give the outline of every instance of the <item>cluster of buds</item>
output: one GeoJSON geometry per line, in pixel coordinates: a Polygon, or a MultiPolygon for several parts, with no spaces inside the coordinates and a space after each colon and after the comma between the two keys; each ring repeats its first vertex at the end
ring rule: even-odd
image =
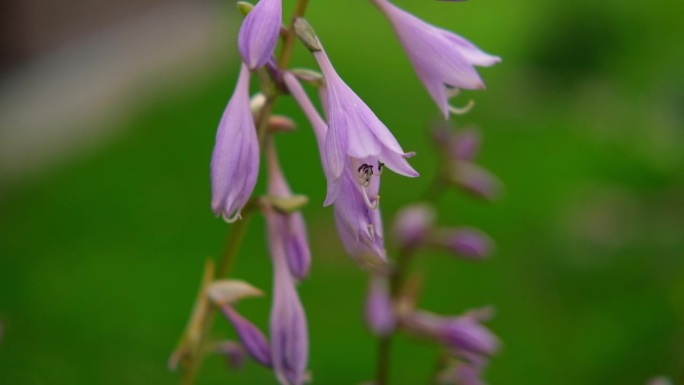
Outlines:
{"type": "MultiPolygon", "coordinates": [[[[234,305],[238,299],[261,294],[245,282],[213,279],[201,291],[235,328],[239,341],[217,342],[215,350],[229,357],[233,366],[239,366],[245,355],[272,370],[282,385],[301,385],[308,379],[308,337],[306,316],[295,286],[309,274],[311,258],[304,219],[298,210],[306,200],[292,193],[278,161],[273,133],[291,132],[295,125],[288,117],[270,116],[273,99],[281,95],[290,94],[302,109],[315,134],[327,187],[323,206],[333,206],[333,216],[342,244],[349,255],[370,272],[373,281],[366,311],[377,335],[388,336],[400,326],[445,343],[460,357],[472,357],[471,367],[480,369],[482,361],[475,358],[490,354],[496,349],[495,340],[472,316],[442,320],[423,312],[397,317],[388,275],[392,275],[387,256],[380,206],[380,177],[386,169],[410,178],[420,176],[407,160],[416,154],[404,150],[389,129],[340,77],[310,24],[302,17],[295,17],[290,27],[282,27],[282,0],[261,0],[254,6],[240,2],[239,7],[245,16],[238,35],[238,46],[242,61],[237,83],[219,124],[211,162],[212,211],[230,223],[240,220],[247,211],[260,210],[266,219],[267,241],[272,260],[274,281],[268,338],[251,322],[237,311],[234,305]],[[287,59],[294,35],[298,36],[318,64],[318,70],[295,70],[287,68],[287,59]],[[268,172],[266,197],[256,199],[253,195],[263,154],[268,172]],[[323,112],[318,113],[301,83],[317,88],[323,112]],[[250,97],[249,83],[253,72],[258,75],[263,93],[250,97]],[[273,54],[280,37],[284,37],[280,57],[278,61],[273,54]]],[[[462,37],[429,24],[385,0],[370,0],[389,21],[422,83],[444,117],[464,113],[468,108],[452,107],[448,101],[462,89],[480,89],[484,87],[475,67],[493,65],[501,59],[484,52],[462,37]]],[[[470,228],[433,229],[433,216],[428,208],[415,207],[404,211],[396,228],[403,247],[416,248],[426,245],[454,250],[467,258],[483,258],[491,248],[487,236],[470,228]]],[[[294,16],[302,16],[306,1],[299,1],[294,16]]]]}

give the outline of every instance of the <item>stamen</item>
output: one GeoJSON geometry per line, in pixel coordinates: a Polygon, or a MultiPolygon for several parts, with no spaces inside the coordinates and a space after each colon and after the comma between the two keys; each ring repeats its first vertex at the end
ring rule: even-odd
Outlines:
{"type": "Polygon", "coordinates": [[[463,115],[469,112],[474,106],[474,102],[471,98],[466,105],[466,106],[459,108],[449,105],[449,111],[454,114],[459,115],[463,115]]]}
{"type": "Polygon", "coordinates": [[[375,203],[371,203],[366,191],[364,187],[361,187],[362,194],[365,202],[368,208],[372,210],[377,209],[379,205],[380,196],[378,194],[375,198],[375,203]]]}
{"type": "Polygon", "coordinates": [[[227,213],[222,213],[222,216],[225,221],[230,224],[235,222],[238,220],[242,219],[241,214],[238,210],[232,218],[227,217],[226,214],[227,213]]]}
{"type": "Polygon", "coordinates": [[[373,174],[373,166],[363,163],[357,170],[357,182],[364,187],[368,187],[370,184],[370,179],[373,174]]]}
{"type": "Polygon", "coordinates": [[[383,171],[385,167],[385,164],[379,161],[378,160],[378,165],[377,167],[378,171],[377,175],[378,177],[381,176],[383,171]]]}
{"type": "Polygon", "coordinates": [[[372,224],[368,224],[368,229],[370,237],[371,242],[375,242],[375,232],[374,227],[372,224]]]}

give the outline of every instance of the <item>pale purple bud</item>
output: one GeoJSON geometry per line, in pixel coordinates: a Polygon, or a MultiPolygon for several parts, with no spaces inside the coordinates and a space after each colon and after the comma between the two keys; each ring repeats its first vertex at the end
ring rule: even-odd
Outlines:
{"type": "Polygon", "coordinates": [[[473,66],[490,66],[501,61],[500,58],[485,53],[467,40],[455,34],[432,25],[397,7],[386,0],[372,0],[390,21],[418,76],[446,118],[448,118],[450,112],[459,111],[449,105],[448,100],[454,90],[449,88],[472,89],[481,89],[485,86],[473,66]]]}
{"type": "Polygon", "coordinates": [[[442,247],[462,257],[477,260],[487,258],[491,253],[493,249],[493,242],[490,237],[478,229],[470,227],[458,227],[460,228],[446,229],[439,230],[435,235],[433,241],[435,245],[442,247]]]}
{"type": "Polygon", "coordinates": [[[451,137],[449,141],[449,146],[448,153],[452,160],[472,161],[478,153],[480,149],[481,139],[481,133],[477,130],[473,128],[465,128],[456,131],[451,137]]]}
{"type": "Polygon", "coordinates": [[[274,270],[273,300],[270,318],[270,329],[272,360],[272,365],[278,380],[282,385],[302,385],[306,378],[309,345],[306,316],[295,287],[295,282],[287,263],[285,245],[280,231],[272,213],[266,215],[269,244],[274,270]]]}
{"type": "Polygon", "coordinates": [[[282,22],[282,4],[281,0],[260,0],[252,10],[248,13],[241,26],[238,37],[238,47],[243,60],[251,70],[264,66],[269,60],[276,46],[282,22]]]}
{"type": "Polygon", "coordinates": [[[425,203],[421,203],[404,207],[398,211],[394,219],[393,234],[399,245],[403,247],[413,247],[423,242],[430,235],[435,219],[435,209],[430,205],[425,203]]]}
{"type": "Polygon", "coordinates": [[[487,200],[494,200],[500,196],[502,188],[501,183],[498,178],[485,169],[472,163],[464,161],[456,161],[453,165],[450,177],[454,183],[475,196],[487,200]]]}
{"type": "Polygon", "coordinates": [[[404,325],[413,332],[427,336],[446,346],[456,355],[471,357],[475,360],[479,356],[489,356],[498,351],[499,343],[497,337],[481,324],[477,318],[472,316],[467,315],[458,317],[446,317],[437,315],[424,311],[419,311],[407,316],[404,321],[404,325]]]}
{"type": "Polygon", "coordinates": [[[323,101],[328,114],[328,129],[325,139],[324,148],[321,148],[328,189],[324,205],[331,205],[338,197],[345,174],[350,168],[354,170],[352,180],[362,188],[366,188],[373,175],[377,176],[386,167],[404,176],[417,177],[418,173],[410,166],[406,159],[414,154],[404,152],[392,134],[370,109],[344,82],[335,71],[324,51],[320,50],[313,53],[320,67],[326,82],[323,101]]]}
{"type": "Polygon", "coordinates": [[[389,288],[389,283],[387,277],[377,274],[371,275],[369,290],[366,298],[365,311],[366,321],[371,331],[378,336],[386,336],[393,332],[396,326],[396,319],[389,288]]]}
{"type": "Polygon", "coordinates": [[[238,370],[243,368],[244,366],[246,356],[246,352],[242,345],[234,341],[224,341],[217,343],[216,350],[217,353],[225,357],[228,365],[231,369],[238,370]]]}
{"type": "Polygon", "coordinates": [[[257,362],[265,366],[271,366],[271,352],[265,336],[255,325],[235,311],[230,305],[224,305],[220,307],[223,313],[227,317],[234,327],[246,352],[257,362]]]}
{"type": "MultiPolygon", "coordinates": [[[[386,263],[382,221],[377,199],[379,190],[380,178],[371,176],[374,169],[368,164],[371,160],[366,160],[366,169],[362,167],[354,169],[348,161],[345,165],[345,171],[342,175],[339,185],[340,190],[339,197],[334,203],[335,222],[343,245],[347,253],[363,265],[372,266],[386,263]],[[370,197],[376,197],[374,204],[370,202],[370,197]],[[362,182],[361,177],[365,178],[362,182]]],[[[294,76],[286,72],[283,79],[290,92],[302,109],[313,128],[320,148],[324,148],[328,129],[325,123],[294,76]]],[[[376,171],[382,172],[382,167],[377,167],[376,171]]],[[[323,153],[320,160],[325,164],[323,153]]]]}
{"type": "Polygon", "coordinates": [[[212,209],[215,215],[222,215],[228,222],[232,222],[240,218],[240,212],[250,197],[256,183],[259,169],[259,147],[254,120],[250,109],[249,86],[250,71],[246,66],[242,65],[238,81],[234,92],[224,112],[218,128],[215,145],[212,156],[211,167],[212,191],[212,209]]]}
{"type": "MultiPolygon", "coordinates": [[[[279,233],[279,238],[283,243],[285,255],[287,262],[292,274],[298,279],[302,279],[307,276],[310,268],[311,257],[306,226],[301,211],[291,213],[280,213],[270,212],[266,214],[273,223],[273,229],[279,233]]],[[[268,191],[269,195],[277,197],[291,197],[292,193],[280,167],[273,143],[269,143],[267,153],[269,174],[268,183],[268,191]]]]}

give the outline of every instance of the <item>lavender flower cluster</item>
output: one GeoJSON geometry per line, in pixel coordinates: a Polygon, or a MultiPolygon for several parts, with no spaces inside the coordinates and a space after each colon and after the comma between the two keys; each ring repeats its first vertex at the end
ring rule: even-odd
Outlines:
{"type": "MultiPolygon", "coordinates": [[[[305,200],[292,192],[280,167],[273,137],[275,133],[292,129],[295,124],[288,118],[271,114],[272,103],[278,95],[291,95],[303,111],[316,137],[327,186],[324,206],[333,206],[334,220],[345,251],[370,273],[371,282],[365,311],[370,328],[386,347],[395,332],[402,330],[412,335],[434,341],[444,348],[446,359],[438,379],[441,384],[480,384],[480,374],[488,359],[498,348],[498,339],[482,324],[492,313],[487,309],[476,310],[457,317],[448,317],[416,309],[418,285],[406,274],[409,259],[420,250],[433,247],[451,250],[469,259],[482,259],[490,253],[491,242],[485,234],[473,228],[441,228],[436,226],[434,211],[428,203],[407,207],[399,213],[393,229],[399,244],[397,261],[388,260],[380,207],[380,177],[386,169],[410,178],[420,176],[408,161],[415,153],[405,151],[385,125],[339,76],[310,24],[302,16],[308,1],[299,1],[290,27],[282,26],[282,0],[261,0],[254,6],[241,2],[239,7],[246,15],[239,32],[238,45],[242,63],[235,90],[220,121],[211,162],[212,208],[214,214],[239,227],[244,216],[258,210],[266,217],[267,240],[273,266],[273,295],[268,338],[251,322],[237,311],[235,304],[240,299],[260,295],[260,291],[248,283],[220,276],[211,267],[205,278],[193,316],[179,348],[172,357],[172,366],[180,362],[195,371],[210,324],[210,309],[219,309],[235,329],[241,342],[222,342],[215,346],[236,364],[243,361],[245,353],[255,361],[272,369],[278,381],[284,385],[299,385],[309,381],[307,321],[296,285],[308,275],[311,259],[307,231],[300,209],[305,200]],[[291,70],[286,66],[295,34],[312,54],[320,70],[291,70]],[[253,196],[263,152],[267,173],[267,195],[260,197],[253,196]],[[319,113],[301,84],[314,86],[319,92],[323,113],[319,113]],[[262,92],[250,97],[249,86],[252,73],[260,79],[262,92]],[[281,55],[277,59],[273,52],[282,37],[281,55]]],[[[483,89],[483,84],[475,66],[490,66],[500,61],[498,57],[487,54],[462,37],[427,23],[386,0],[370,0],[389,21],[423,85],[446,120],[453,114],[464,114],[472,105],[458,109],[448,102],[463,89],[483,89]]],[[[496,195],[497,179],[473,162],[480,141],[475,130],[456,131],[442,126],[434,132],[438,145],[447,161],[436,183],[457,185],[478,196],[490,199],[496,195]]],[[[386,385],[387,377],[385,368],[379,370],[374,384],[386,385]]]]}

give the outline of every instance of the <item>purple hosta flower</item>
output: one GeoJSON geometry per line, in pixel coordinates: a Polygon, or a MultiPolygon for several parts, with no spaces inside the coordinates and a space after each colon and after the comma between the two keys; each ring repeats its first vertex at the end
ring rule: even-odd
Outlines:
{"type": "Polygon", "coordinates": [[[447,149],[450,159],[464,161],[472,162],[479,152],[481,144],[481,135],[480,131],[473,128],[464,128],[458,130],[451,135],[450,136],[447,143],[448,148],[447,149]]]}
{"type": "Polygon", "coordinates": [[[458,227],[460,228],[442,229],[437,232],[433,238],[433,244],[446,249],[462,257],[469,259],[483,259],[489,256],[493,249],[493,242],[489,236],[478,229],[470,227],[458,227]]]}
{"type": "MultiPolygon", "coordinates": [[[[379,209],[369,202],[368,196],[377,196],[380,182],[377,173],[370,175],[373,169],[366,162],[365,169],[361,167],[354,169],[349,161],[347,162],[339,184],[340,191],[334,205],[335,220],[343,245],[348,253],[362,264],[371,266],[381,264],[386,262],[382,222],[379,209]],[[367,177],[368,181],[362,181],[366,188],[359,184],[360,175],[367,177]]],[[[296,78],[291,73],[285,73],[283,79],[290,92],[305,113],[313,128],[320,148],[324,148],[328,129],[326,124],[314,107],[296,78]]],[[[321,154],[322,163],[325,164],[324,155],[321,154]]]]}
{"type": "Polygon", "coordinates": [[[490,66],[499,62],[500,58],[485,53],[467,40],[453,33],[432,25],[397,7],[386,0],[372,0],[390,21],[419,78],[446,118],[448,118],[450,112],[460,113],[461,111],[450,106],[448,102],[449,97],[455,95],[459,89],[482,89],[484,85],[474,66],[490,66]]]}
{"type": "Polygon", "coordinates": [[[323,49],[312,52],[322,71],[326,84],[324,92],[323,103],[327,111],[329,127],[322,150],[328,189],[325,202],[326,206],[335,202],[341,194],[343,181],[353,182],[355,188],[361,192],[368,206],[373,208],[377,206],[377,197],[367,191],[374,176],[378,174],[386,167],[404,176],[415,177],[419,175],[405,160],[413,154],[405,153],[395,138],[387,128],[361,99],[345,84],[335,71],[323,49]],[[375,202],[370,202],[369,195],[375,198],[375,202]]]}
{"type": "MultiPolygon", "coordinates": [[[[274,222],[273,229],[279,233],[279,238],[283,243],[284,250],[286,259],[291,272],[297,279],[302,279],[307,276],[309,271],[311,258],[307,232],[303,217],[300,211],[287,214],[274,213],[269,214],[270,220],[274,222]]],[[[268,144],[267,156],[269,169],[268,190],[269,195],[276,197],[291,197],[292,193],[283,174],[278,162],[275,147],[272,142],[268,144]]]]}
{"type": "Polygon", "coordinates": [[[233,341],[222,341],[217,343],[215,352],[225,357],[228,365],[231,369],[238,370],[243,368],[247,352],[245,350],[240,343],[233,341]]]}
{"type": "Polygon", "coordinates": [[[308,357],[308,338],[307,323],[303,308],[295,287],[295,280],[288,265],[286,254],[286,245],[278,218],[278,214],[267,209],[266,217],[269,245],[274,268],[274,294],[270,320],[270,327],[271,347],[273,368],[280,383],[284,385],[301,385],[305,382],[308,357]]]}
{"type": "Polygon", "coordinates": [[[234,327],[246,352],[257,362],[266,366],[271,366],[272,362],[270,349],[265,336],[258,328],[248,320],[239,314],[232,306],[225,304],[220,307],[221,311],[228,319],[234,327]]]}
{"type": "Polygon", "coordinates": [[[488,171],[480,166],[470,162],[464,161],[454,161],[451,165],[449,176],[452,182],[467,192],[477,197],[490,201],[494,200],[501,195],[502,188],[501,183],[498,178],[488,171]]]}
{"type": "Polygon", "coordinates": [[[404,207],[395,215],[393,230],[393,234],[400,246],[405,247],[414,247],[426,240],[432,231],[435,219],[435,210],[431,205],[424,203],[420,203],[404,207]]]}
{"type": "Polygon", "coordinates": [[[485,357],[493,355],[499,349],[499,342],[496,336],[481,324],[482,318],[482,313],[471,313],[457,317],[446,317],[423,311],[418,311],[405,317],[403,321],[408,330],[435,340],[450,349],[453,354],[459,357],[467,357],[474,361],[478,357],[485,357]]]}
{"type": "Polygon", "coordinates": [[[240,212],[250,197],[256,183],[259,167],[259,145],[255,125],[250,106],[249,89],[249,80],[250,74],[247,66],[242,65],[238,81],[233,94],[224,112],[218,128],[215,145],[212,156],[211,167],[212,191],[212,209],[215,215],[222,215],[226,221],[232,222],[240,218],[240,212]]]}
{"type": "Polygon", "coordinates": [[[372,274],[370,281],[370,285],[366,300],[365,313],[367,323],[372,332],[380,336],[384,336],[388,335],[394,331],[396,324],[396,318],[390,294],[388,278],[378,274],[372,274]]]}
{"type": "Polygon", "coordinates": [[[238,45],[240,53],[245,64],[251,69],[262,67],[268,62],[276,46],[282,22],[282,4],[281,0],[260,0],[252,10],[248,13],[241,26],[238,37],[238,45]]]}

